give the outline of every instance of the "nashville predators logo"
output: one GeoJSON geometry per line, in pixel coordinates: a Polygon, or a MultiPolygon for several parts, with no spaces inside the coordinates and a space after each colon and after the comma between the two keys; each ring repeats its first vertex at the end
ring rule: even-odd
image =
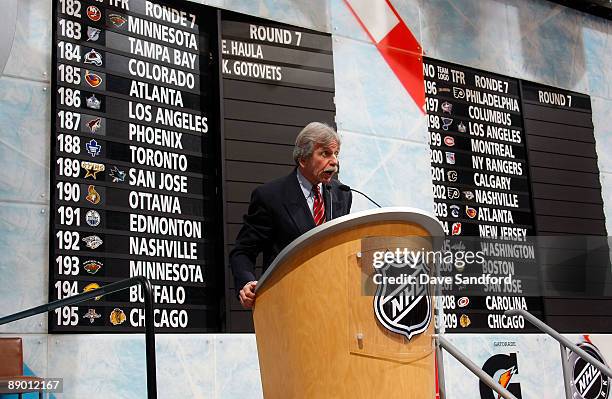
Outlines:
{"type": "Polygon", "coordinates": [[[119,325],[125,322],[126,320],[126,316],[122,309],[116,308],[114,308],[110,315],[110,322],[114,325],[119,325]]]}

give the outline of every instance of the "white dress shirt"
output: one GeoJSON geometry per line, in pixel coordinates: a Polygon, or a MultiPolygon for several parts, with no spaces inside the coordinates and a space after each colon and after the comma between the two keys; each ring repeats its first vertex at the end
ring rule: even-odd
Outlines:
{"type": "MultiPolygon", "coordinates": [[[[313,185],[303,176],[298,167],[297,172],[297,179],[304,195],[306,199],[310,213],[314,216],[313,212],[314,200],[313,185]]],[[[322,196],[322,183],[318,183],[319,191],[322,196]]]]}

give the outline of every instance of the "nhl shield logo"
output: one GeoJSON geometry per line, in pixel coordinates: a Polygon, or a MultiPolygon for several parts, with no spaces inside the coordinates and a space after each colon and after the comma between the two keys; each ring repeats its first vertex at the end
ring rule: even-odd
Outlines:
{"type": "Polygon", "coordinates": [[[409,340],[414,336],[423,332],[429,327],[432,311],[432,307],[428,284],[419,284],[419,275],[424,274],[429,275],[429,269],[424,262],[410,262],[402,264],[394,263],[386,263],[375,271],[379,275],[377,289],[374,298],[374,309],[376,317],[380,324],[390,331],[403,335],[409,340]]]}
{"type": "MultiPolygon", "coordinates": [[[[599,370],[579,357],[575,352],[571,352],[568,356],[570,365],[572,369],[572,374],[570,377],[570,384],[574,399],[608,399],[610,392],[610,379],[599,370]]],[[[607,363],[599,349],[591,341],[589,335],[583,336],[584,341],[577,343],[577,346],[602,363],[607,366],[607,363]]]]}

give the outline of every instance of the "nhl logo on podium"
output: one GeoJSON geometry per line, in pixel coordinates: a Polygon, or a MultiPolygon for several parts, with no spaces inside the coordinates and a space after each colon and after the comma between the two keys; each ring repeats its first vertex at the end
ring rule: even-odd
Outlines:
{"type": "Polygon", "coordinates": [[[424,332],[428,327],[431,319],[432,307],[428,284],[419,284],[419,275],[424,274],[429,275],[429,269],[424,262],[410,262],[404,263],[386,263],[374,272],[379,275],[376,279],[377,283],[377,288],[374,298],[374,309],[376,317],[380,324],[390,331],[403,335],[409,340],[414,336],[424,332]]]}

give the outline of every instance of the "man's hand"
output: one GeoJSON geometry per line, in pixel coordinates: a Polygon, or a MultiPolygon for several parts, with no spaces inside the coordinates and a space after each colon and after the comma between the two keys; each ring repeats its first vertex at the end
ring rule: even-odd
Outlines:
{"type": "Polygon", "coordinates": [[[255,289],[257,281],[251,281],[246,284],[239,292],[239,297],[241,305],[246,309],[251,309],[255,302],[255,296],[256,298],[255,289]]]}

